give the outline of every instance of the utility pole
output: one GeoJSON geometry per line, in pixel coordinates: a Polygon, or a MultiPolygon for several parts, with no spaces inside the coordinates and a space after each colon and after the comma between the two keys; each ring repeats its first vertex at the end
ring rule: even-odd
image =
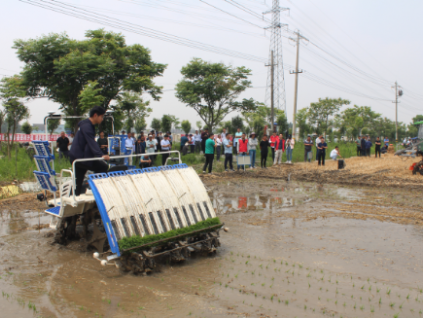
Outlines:
{"type": "Polygon", "coordinates": [[[275,130],[274,129],[274,57],[273,50],[271,50],[271,64],[266,64],[266,66],[270,66],[271,68],[270,72],[271,76],[271,93],[270,91],[271,98],[270,102],[271,106],[271,124],[272,134],[275,130]]]}
{"type": "Polygon", "coordinates": [[[305,39],[300,33],[298,30],[296,33],[297,37],[296,39],[290,38],[291,40],[295,40],[297,49],[296,52],[296,67],[295,71],[290,71],[290,74],[295,74],[295,78],[294,99],[293,120],[293,126],[292,135],[295,141],[296,137],[296,115],[297,107],[298,87],[298,75],[299,73],[303,73],[303,70],[299,70],[299,55],[300,39],[305,39]]]}
{"type": "Polygon", "coordinates": [[[398,100],[398,96],[402,96],[402,90],[398,91],[399,90],[397,89],[402,87],[398,85],[396,81],[395,84],[396,85],[391,87],[394,88],[395,88],[395,101],[392,102],[395,103],[395,128],[396,132],[395,137],[397,143],[398,140],[398,105],[399,101],[398,100]]]}

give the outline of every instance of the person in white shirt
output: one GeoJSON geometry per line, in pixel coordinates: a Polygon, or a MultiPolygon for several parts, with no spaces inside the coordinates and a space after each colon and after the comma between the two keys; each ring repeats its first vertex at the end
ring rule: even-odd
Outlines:
{"type": "Polygon", "coordinates": [[[342,156],[340,154],[338,146],[337,146],[331,151],[330,156],[330,158],[334,160],[337,160],[338,157],[342,158],[342,156]]]}
{"type": "Polygon", "coordinates": [[[154,139],[152,134],[150,134],[149,136],[148,134],[148,139],[146,142],[146,153],[148,153],[153,165],[155,158],[154,154],[155,152],[156,140],[154,139]]]}
{"type": "MultiPolygon", "coordinates": [[[[128,132],[127,139],[125,141],[125,148],[126,150],[125,155],[132,155],[133,151],[133,145],[132,136],[130,132],[128,132]]],[[[127,163],[128,161],[128,165],[132,165],[132,157],[129,157],[127,163]]]]}
{"type": "Polygon", "coordinates": [[[133,143],[133,153],[135,153],[135,146],[136,142],[135,133],[131,133],[131,139],[133,143]]]}
{"type": "Polygon", "coordinates": [[[321,144],[321,139],[319,139],[323,137],[323,135],[319,135],[316,139],[315,141],[316,149],[316,160],[318,159],[318,155],[319,151],[317,150],[317,146],[320,142],[321,144]]]}
{"type": "Polygon", "coordinates": [[[68,146],[69,151],[70,151],[71,147],[74,137],[74,133],[72,132],[71,131],[69,138],[68,136],[69,141],[69,145],[68,146]]]}
{"type": "Polygon", "coordinates": [[[197,129],[195,132],[195,134],[193,138],[195,145],[195,152],[200,152],[201,148],[201,133],[200,135],[197,129]]]}
{"type": "MultiPolygon", "coordinates": [[[[171,150],[171,144],[169,138],[169,137],[166,133],[163,140],[161,140],[161,148],[162,152],[166,152],[171,150]]],[[[169,153],[163,153],[162,156],[162,165],[164,166],[166,162],[166,159],[169,157],[169,153]]]]}
{"type": "Polygon", "coordinates": [[[220,161],[220,157],[222,152],[222,144],[223,146],[221,135],[217,135],[215,139],[214,139],[216,147],[216,160],[219,161],[220,161]]]}

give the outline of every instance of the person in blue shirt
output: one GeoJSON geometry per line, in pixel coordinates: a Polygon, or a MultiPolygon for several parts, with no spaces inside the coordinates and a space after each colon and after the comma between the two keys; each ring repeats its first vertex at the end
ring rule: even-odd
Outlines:
{"type": "Polygon", "coordinates": [[[183,148],[188,141],[188,139],[187,135],[185,135],[181,137],[180,144],[180,150],[182,153],[183,149],[183,148]]]}
{"type": "Polygon", "coordinates": [[[222,143],[224,148],[224,152],[225,158],[224,165],[225,171],[228,171],[227,166],[228,162],[229,163],[229,167],[231,171],[235,171],[233,168],[233,156],[232,152],[233,144],[231,140],[231,134],[229,133],[227,133],[225,138],[222,143]]]}
{"type": "Polygon", "coordinates": [[[384,140],[384,144],[387,152],[389,145],[389,138],[386,136],[384,140]]]}
{"type": "Polygon", "coordinates": [[[318,166],[325,165],[325,158],[327,146],[327,142],[326,144],[324,137],[320,137],[320,143],[317,144],[317,150],[318,162],[318,166]]]}

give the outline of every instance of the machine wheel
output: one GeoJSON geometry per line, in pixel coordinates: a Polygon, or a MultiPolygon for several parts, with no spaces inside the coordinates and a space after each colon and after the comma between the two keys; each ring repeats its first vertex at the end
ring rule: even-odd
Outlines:
{"type": "Polygon", "coordinates": [[[423,160],[419,162],[414,166],[412,173],[414,175],[416,175],[418,171],[422,176],[423,174],[423,160]]]}

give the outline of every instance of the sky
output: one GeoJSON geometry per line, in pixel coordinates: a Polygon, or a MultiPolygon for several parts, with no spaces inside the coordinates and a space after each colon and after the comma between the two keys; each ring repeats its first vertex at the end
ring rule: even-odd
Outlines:
{"type": "MultiPolygon", "coordinates": [[[[306,40],[301,40],[299,66],[303,71],[299,76],[298,109],[306,107],[320,98],[341,98],[350,100],[352,105],[371,106],[373,110],[391,119],[395,120],[395,92],[391,87],[397,81],[404,93],[398,107],[398,120],[408,124],[416,114],[423,114],[423,97],[421,76],[423,69],[423,60],[420,56],[423,43],[421,32],[423,24],[420,14],[423,10],[423,1],[363,0],[294,0],[290,1],[280,0],[280,6],[291,9],[281,13],[281,22],[289,25],[282,30],[282,43],[286,99],[287,120],[292,121],[294,97],[294,76],[289,73],[295,63],[295,44],[289,39],[294,31],[300,31],[306,40]]],[[[169,64],[163,76],[154,80],[163,87],[164,92],[160,101],[150,101],[153,111],[147,121],[150,125],[152,118],[161,118],[163,114],[174,114],[182,120],[189,119],[193,127],[200,118],[195,111],[178,101],[175,95],[174,87],[181,78],[180,69],[195,57],[211,62],[220,62],[237,66],[245,66],[252,70],[252,88],[247,89],[239,98],[252,98],[265,103],[268,69],[265,65],[269,55],[270,33],[264,29],[269,23],[259,17],[273,4],[271,0],[58,0],[90,11],[127,22],[221,48],[255,56],[258,61],[211,52],[172,43],[95,22],[83,20],[34,6],[27,2],[48,3],[56,0],[3,0],[0,4],[2,15],[0,27],[3,31],[0,44],[0,76],[8,76],[19,73],[23,66],[12,47],[14,40],[35,38],[46,34],[66,32],[71,38],[83,39],[86,30],[102,28],[123,33],[128,45],[137,43],[149,48],[154,62],[169,64]],[[233,4],[242,5],[243,10],[233,4]]],[[[37,99],[26,102],[31,114],[29,121],[33,123],[41,123],[48,111],[57,111],[60,105],[44,99],[37,99]]],[[[237,113],[230,113],[225,120],[229,119],[237,113]]],[[[149,96],[145,93],[144,98],[149,101],[149,96]]]]}

